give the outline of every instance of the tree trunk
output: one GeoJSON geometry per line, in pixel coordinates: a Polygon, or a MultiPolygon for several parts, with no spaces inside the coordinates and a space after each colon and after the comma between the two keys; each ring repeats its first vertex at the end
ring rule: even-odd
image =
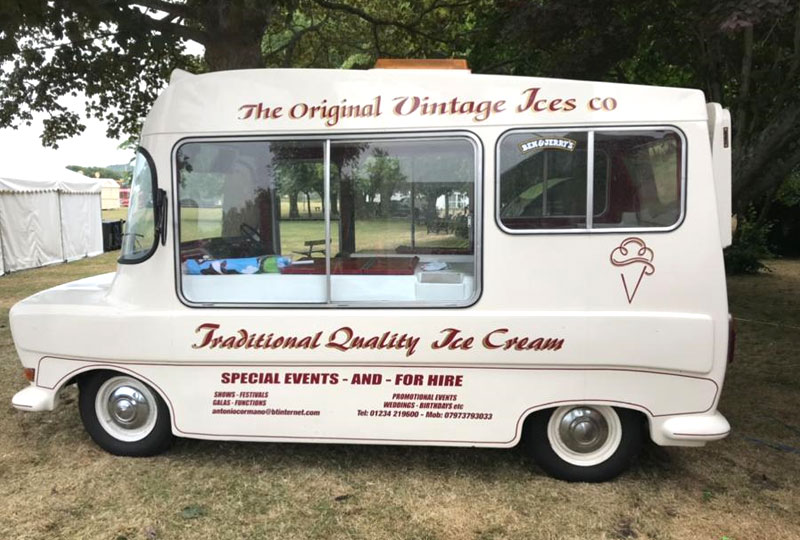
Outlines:
{"type": "Polygon", "coordinates": [[[260,48],[260,44],[239,43],[223,39],[217,42],[212,42],[206,45],[204,58],[211,71],[263,68],[264,66],[260,48]]]}
{"type": "Polygon", "coordinates": [[[338,193],[332,190],[331,191],[330,195],[331,201],[331,208],[330,213],[332,217],[339,215],[338,204],[338,193]]]}
{"type": "Polygon", "coordinates": [[[742,148],[744,141],[751,137],[750,119],[747,113],[747,107],[749,99],[753,57],[753,48],[754,42],[753,29],[752,25],[745,28],[743,34],[743,50],[739,94],[737,99],[739,106],[734,114],[734,118],[736,122],[737,128],[734,133],[734,148],[742,148]]]}
{"type": "Polygon", "coordinates": [[[425,218],[429,226],[438,218],[436,206],[436,202],[437,196],[433,190],[429,190],[426,194],[426,203],[425,218]]]}
{"type": "Polygon", "coordinates": [[[290,206],[289,211],[289,218],[294,219],[299,218],[298,197],[298,191],[294,191],[289,193],[289,202],[290,206]]]}
{"type": "Polygon", "coordinates": [[[736,211],[742,212],[751,204],[757,204],[765,193],[775,190],[800,164],[800,146],[789,144],[800,137],[800,104],[799,106],[783,108],[779,117],[773,117],[762,121],[763,127],[759,134],[740,146],[734,146],[732,195],[736,211]]]}
{"type": "Polygon", "coordinates": [[[255,3],[245,0],[213,0],[205,3],[201,15],[204,28],[209,39],[203,43],[205,50],[204,58],[211,71],[243,69],[264,67],[261,49],[261,42],[265,31],[274,13],[274,1],[266,1],[255,3]]]}
{"type": "Polygon", "coordinates": [[[380,192],[380,197],[381,201],[379,207],[380,217],[388,217],[391,212],[391,191],[384,190],[380,192]]]}

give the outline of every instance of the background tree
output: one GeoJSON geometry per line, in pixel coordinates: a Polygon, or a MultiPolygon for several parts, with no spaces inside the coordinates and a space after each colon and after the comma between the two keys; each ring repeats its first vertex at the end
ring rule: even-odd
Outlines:
{"type": "Polygon", "coordinates": [[[288,195],[290,203],[289,218],[299,218],[298,197],[300,193],[305,194],[306,202],[307,217],[312,218],[311,195],[316,193],[324,207],[323,195],[324,189],[324,181],[323,168],[320,163],[299,161],[291,163],[281,164],[277,169],[278,192],[282,195],[288,195]]]}
{"type": "Polygon", "coordinates": [[[733,192],[735,209],[741,216],[753,204],[759,220],[767,220],[780,187],[800,165],[800,5],[796,0],[643,0],[639,2],[544,0],[407,0],[399,2],[316,0],[34,0],[0,3],[0,56],[6,63],[0,77],[0,128],[31,121],[33,113],[45,113],[43,143],[52,145],[83,130],[79,115],[59,102],[61,97],[81,92],[87,96],[86,112],[108,122],[110,136],[133,135],[173,68],[195,71],[266,67],[322,67],[361,68],[371,66],[377,57],[467,57],[474,72],[556,77],[704,88],[709,101],[718,101],[733,111],[733,192]],[[202,59],[185,53],[189,40],[205,46],[202,59]]]}
{"type": "Polygon", "coordinates": [[[699,0],[646,1],[623,3],[606,0],[587,0],[578,4],[567,2],[522,3],[508,0],[499,2],[492,16],[485,18],[470,59],[473,69],[521,75],[534,75],[670,86],[696,87],[705,90],[708,99],[731,109],[733,120],[733,194],[735,209],[741,214],[753,203],[762,208],[770,202],[781,184],[800,163],[800,3],[788,0],[730,0],[712,3],[699,0]]]}
{"type": "Polygon", "coordinates": [[[0,3],[0,59],[9,63],[10,69],[0,73],[0,128],[31,122],[34,113],[45,113],[43,144],[56,147],[59,140],[79,134],[84,128],[79,115],[59,102],[61,97],[81,92],[87,96],[86,113],[108,123],[108,136],[138,135],[140,123],[173,70],[180,68],[195,72],[268,67],[351,67],[371,65],[377,55],[402,56],[446,56],[465,53],[455,42],[462,41],[463,29],[474,16],[478,0],[409,0],[398,4],[361,1],[342,3],[323,0],[121,0],[99,2],[95,0],[32,0],[0,3]],[[205,47],[202,59],[186,54],[186,44],[191,40],[205,47]]]}
{"type": "Polygon", "coordinates": [[[376,147],[371,154],[361,165],[360,169],[356,174],[358,175],[357,184],[360,193],[369,197],[362,196],[358,198],[362,203],[368,200],[373,206],[377,217],[389,217],[391,213],[391,197],[396,193],[407,189],[407,179],[401,170],[399,158],[391,156],[384,150],[376,147]]]}

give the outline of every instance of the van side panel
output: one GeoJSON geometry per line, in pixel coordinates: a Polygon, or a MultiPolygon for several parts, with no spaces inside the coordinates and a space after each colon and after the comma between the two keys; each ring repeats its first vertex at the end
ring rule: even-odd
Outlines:
{"type": "MultiPolygon", "coordinates": [[[[513,446],[519,439],[522,421],[533,411],[572,402],[616,405],[636,409],[652,417],[706,413],[712,408],[719,387],[711,380],[700,377],[625,369],[539,368],[529,367],[421,366],[411,363],[402,366],[234,364],[215,365],[175,363],[145,364],[108,362],[101,366],[132,375],[150,384],[164,398],[170,408],[175,435],[205,439],[422,444],[465,446],[513,446]],[[269,382],[241,383],[241,377],[269,382]],[[679,403],[674,398],[675,394],[685,396],[679,403]]],[[[81,372],[98,367],[95,363],[46,357],[38,365],[43,376],[36,383],[45,389],[54,389],[81,372]]]]}

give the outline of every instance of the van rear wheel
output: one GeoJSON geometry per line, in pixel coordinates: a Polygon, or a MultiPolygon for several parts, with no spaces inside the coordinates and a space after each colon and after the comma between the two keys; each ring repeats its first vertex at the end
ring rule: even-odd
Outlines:
{"type": "Polygon", "coordinates": [[[112,454],[126,456],[150,456],[158,454],[167,449],[172,441],[169,411],[163,400],[150,386],[136,378],[124,374],[107,371],[102,371],[90,375],[80,381],[79,408],[84,427],[92,438],[99,446],[112,454]]]}
{"type": "Polygon", "coordinates": [[[589,405],[570,405],[539,412],[531,416],[526,424],[526,443],[529,452],[540,467],[552,476],[566,481],[587,482],[600,482],[612,479],[627,469],[630,463],[640,451],[643,435],[641,417],[634,411],[607,406],[589,405]]]}

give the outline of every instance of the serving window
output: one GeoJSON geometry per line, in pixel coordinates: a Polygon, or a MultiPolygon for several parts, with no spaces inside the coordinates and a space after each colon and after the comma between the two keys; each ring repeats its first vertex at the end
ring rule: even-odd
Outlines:
{"type": "Polygon", "coordinates": [[[497,218],[502,228],[510,232],[535,232],[557,230],[624,229],[670,229],[680,222],[683,205],[683,142],[679,133],[672,129],[553,131],[517,131],[506,134],[498,144],[498,195],[497,218]]]}
{"type": "Polygon", "coordinates": [[[179,235],[180,288],[182,297],[191,304],[310,304],[367,306],[468,305],[477,297],[476,214],[477,146],[467,137],[428,137],[396,139],[367,138],[356,140],[201,140],[184,142],[176,151],[179,235]]]}

